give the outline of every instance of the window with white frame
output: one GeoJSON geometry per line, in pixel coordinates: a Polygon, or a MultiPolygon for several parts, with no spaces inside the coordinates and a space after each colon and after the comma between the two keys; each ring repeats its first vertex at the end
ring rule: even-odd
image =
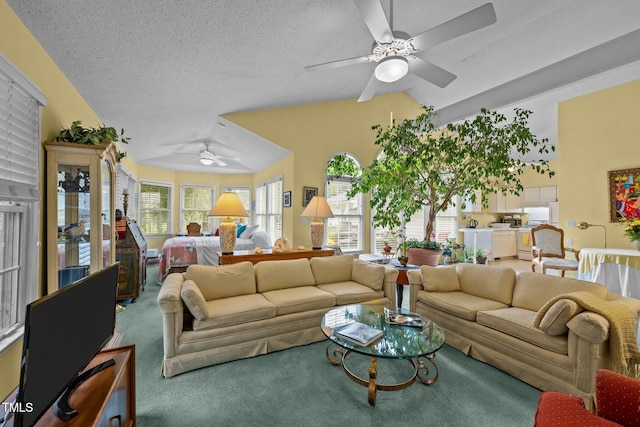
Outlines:
{"type": "Polygon", "coordinates": [[[140,181],[140,206],[139,223],[141,230],[144,235],[166,235],[172,233],[171,226],[171,209],[173,186],[166,183],[146,181],[140,181]]]}
{"type": "Polygon", "coordinates": [[[237,194],[246,211],[247,211],[248,218],[252,218],[251,190],[251,186],[223,186],[222,189],[223,192],[233,192],[237,194]]]}
{"type": "Polygon", "coordinates": [[[129,172],[121,163],[118,163],[116,167],[116,208],[121,210],[129,219],[137,219],[138,206],[137,187],[137,180],[134,175],[129,172]],[[128,193],[127,198],[127,208],[125,214],[124,203],[125,197],[124,195],[125,189],[128,193]]]}
{"type": "Polygon", "coordinates": [[[180,186],[181,194],[181,217],[180,221],[181,227],[181,231],[185,231],[188,224],[193,222],[201,225],[201,231],[210,231],[211,227],[209,214],[215,200],[215,189],[211,186],[205,186],[184,184],[180,186]]]}
{"type": "MultiPolygon", "coordinates": [[[[327,236],[327,244],[330,246],[338,246],[344,252],[355,252],[362,251],[363,247],[363,207],[364,199],[361,193],[352,198],[348,198],[347,194],[351,188],[351,177],[346,176],[338,177],[327,175],[326,180],[325,189],[326,199],[335,217],[327,219],[325,228],[327,236]]],[[[344,153],[354,164],[359,169],[361,164],[352,156],[344,153]]]]}
{"type": "MultiPolygon", "coordinates": [[[[445,243],[447,239],[456,237],[458,228],[458,198],[456,197],[453,203],[445,210],[436,214],[436,220],[434,230],[435,240],[441,243],[445,243]]],[[[428,206],[424,206],[422,209],[415,213],[405,225],[407,239],[412,239],[423,240],[425,236],[426,225],[428,220],[428,206]]],[[[396,230],[390,230],[374,228],[372,243],[374,253],[380,253],[384,245],[384,241],[388,241],[391,246],[395,249],[397,245],[395,234],[396,230]]]]}
{"type": "Polygon", "coordinates": [[[255,186],[255,208],[254,213],[255,223],[270,236],[272,242],[282,237],[282,198],[283,186],[282,177],[279,177],[255,186]]]}
{"type": "Polygon", "coordinates": [[[4,56],[0,54],[0,255],[0,352],[12,345],[22,336],[26,305],[35,299],[38,293],[38,283],[37,270],[38,263],[39,207],[39,190],[40,168],[39,161],[40,145],[40,107],[46,105],[46,100],[38,88],[8,61],[4,56]]]}

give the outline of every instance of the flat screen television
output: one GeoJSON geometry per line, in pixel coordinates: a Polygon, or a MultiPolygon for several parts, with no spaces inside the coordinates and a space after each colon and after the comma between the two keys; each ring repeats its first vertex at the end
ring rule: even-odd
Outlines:
{"type": "Polygon", "coordinates": [[[67,413],[55,413],[61,418],[73,416],[74,409],[65,407],[64,399],[81,381],[77,380],[80,373],[109,340],[113,336],[115,325],[115,310],[117,299],[118,263],[108,267],[29,304],[26,311],[20,379],[17,397],[17,408],[23,409],[15,413],[14,426],[32,426],[60,398],[59,403],[67,413]]]}

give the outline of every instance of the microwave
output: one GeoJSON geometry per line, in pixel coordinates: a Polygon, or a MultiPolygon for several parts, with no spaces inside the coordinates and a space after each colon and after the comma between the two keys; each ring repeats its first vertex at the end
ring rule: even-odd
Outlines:
{"type": "Polygon", "coordinates": [[[509,223],[511,228],[519,228],[523,225],[522,224],[521,218],[503,218],[502,221],[504,223],[509,223]]]}

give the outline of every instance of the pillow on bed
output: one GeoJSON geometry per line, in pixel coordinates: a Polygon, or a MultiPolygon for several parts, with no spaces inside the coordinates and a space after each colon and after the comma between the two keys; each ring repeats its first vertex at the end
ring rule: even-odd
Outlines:
{"type": "Polygon", "coordinates": [[[259,226],[259,224],[254,224],[256,225],[252,225],[246,226],[246,227],[243,232],[239,235],[239,238],[244,239],[250,239],[253,233],[259,226]]]}
{"type": "Polygon", "coordinates": [[[244,224],[238,224],[237,227],[236,233],[236,237],[240,237],[243,232],[246,228],[247,226],[244,224]]]}

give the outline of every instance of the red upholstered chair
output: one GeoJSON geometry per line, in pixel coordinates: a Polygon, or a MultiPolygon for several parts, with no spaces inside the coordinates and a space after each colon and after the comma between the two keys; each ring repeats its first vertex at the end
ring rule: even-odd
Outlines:
{"type": "Polygon", "coordinates": [[[534,427],[582,427],[586,426],[597,427],[620,426],[640,426],[640,380],[624,376],[601,368],[596,375],[596,414],[591,413],[584,407],[584,401],[580,398],[553,391],[543,392],[540,397],[535,417],[534,427]]]}

